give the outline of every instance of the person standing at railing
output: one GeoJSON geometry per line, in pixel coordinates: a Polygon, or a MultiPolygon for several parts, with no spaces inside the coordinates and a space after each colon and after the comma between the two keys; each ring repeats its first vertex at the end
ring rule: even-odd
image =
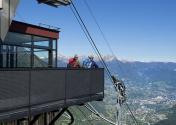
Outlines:
{"type": "Polygon", "coordinates": [[[81,67],[80,63],[78,59],[78,55],[75,54],[73,58],[70,58],[68,64],[67,63],[67,68],[81,68],[81,67]]]}
{"type": "Polygon", "coordinates": [[[98,68],[98,66],[94,60],[94,57],[92,56],[88,56],[88,58],[83,61],[83,68],[98,68]]]}

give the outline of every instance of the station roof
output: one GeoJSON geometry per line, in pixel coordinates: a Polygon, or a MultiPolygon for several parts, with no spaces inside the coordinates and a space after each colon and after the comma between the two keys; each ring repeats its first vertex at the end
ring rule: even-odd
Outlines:
{"type": "Polygon", "coordinates": [[[44,27],[39,26],[26,23],[17,21],[12,21],[11,25],[9,29],[9,32],[22,33],[20,34],[32,35],[42,37],[54,39],[58,39],[59,37],[59,30],[46,28],[44,27]]]}

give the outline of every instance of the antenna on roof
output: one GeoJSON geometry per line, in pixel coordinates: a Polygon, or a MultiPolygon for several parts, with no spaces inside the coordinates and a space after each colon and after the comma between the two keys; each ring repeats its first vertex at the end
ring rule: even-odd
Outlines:
{"type": "Polygon", "coordinates": [[[36,0],[40,3],[43,3],[51,6],[56,7],[63,5],[65,6],[70,4],[72,2],[69,0],[36,0]]]}

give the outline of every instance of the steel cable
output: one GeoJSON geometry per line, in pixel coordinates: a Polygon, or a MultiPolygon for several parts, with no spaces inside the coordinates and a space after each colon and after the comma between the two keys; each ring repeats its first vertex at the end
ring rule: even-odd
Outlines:
{"type": "MultiPolygon", "coordinates": [[[[119,61],[116,56],[112,49],[112,48],[109,43],[107,38],[104,33],[95,16],[94,15],[94,14],[91,8],[87,2],[86,0],[83,1],[87,8],[94,21],[97,26],[99,31],[100,31],[100,33],[102,36],[109,49],[111,53],[115,59],[122,73],[123,72],[124,74],[124,71],[119,63],[119,61]]],[[[126,104],[127,108],[130,112],[132,116],[132,117],[135,121],[137,124],[137,120],[134,115],[127,103],[126,104]]]]}

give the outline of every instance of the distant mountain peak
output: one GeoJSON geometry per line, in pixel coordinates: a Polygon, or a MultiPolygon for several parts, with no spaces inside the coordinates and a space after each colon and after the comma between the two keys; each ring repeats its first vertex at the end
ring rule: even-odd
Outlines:
{"type": "Polygon", "coordinates": [[[116,57],[115,57],[111,55],[105,55],[104,57],[103,55],[103,59],[107,62],[110,62],[116,60],[116,57]]]}
{"type": "MultiPolygon", "coordinates": [[[[101,57],[103,58],[103,59],[108,62],[116,60],[116,57],[115,57],[111,55],[106,55],[101,57]]],[[[58,57],[59,61],[61,59],[65,59],[63,60],[67,59],[67,61],[70,57],[71,59],[71,56],[66,56],[59,54],[58,57]]],[[[79,59],[82,60],[88,58],[88,56],[84,55],[79,55],[79,59]]],[[[94,56],[94,59],[95,61],[99,61],[99,58],[96,56],[94,56]]],[[[74,56],[74,55],[73,54],[73,56],[74,56]]]]}
{"type": "MultiPolygon", "coordinates": [[[[153,61],[145,62],[147,61],[141,61],[129,60],[118,58],[114,57],[116,56],[110,55],[103,55],[102,57],[106,63],[107,62],[118,61],[124,63],[145,63],[146,64],[155,63],[170,64],[170,63],[175,64],[174,62],[167,62],[153,61]]],[[[75,55],[71,56],[67,56],[60,54],[58,54],[58,60],[63,60],[64,62],[69,60],[68,59],[73,57],[75,55]]],[[[82,61],[87,58],[88,58],[88,55],[77,55],[79,56],[79,60],[82,61]]],[[[96,61],[100,61],[100,59],[96,56],[94,54],[94,60],[96,61]]],[[[176,69],[175,67],[174,72],[176,69]]]]}

